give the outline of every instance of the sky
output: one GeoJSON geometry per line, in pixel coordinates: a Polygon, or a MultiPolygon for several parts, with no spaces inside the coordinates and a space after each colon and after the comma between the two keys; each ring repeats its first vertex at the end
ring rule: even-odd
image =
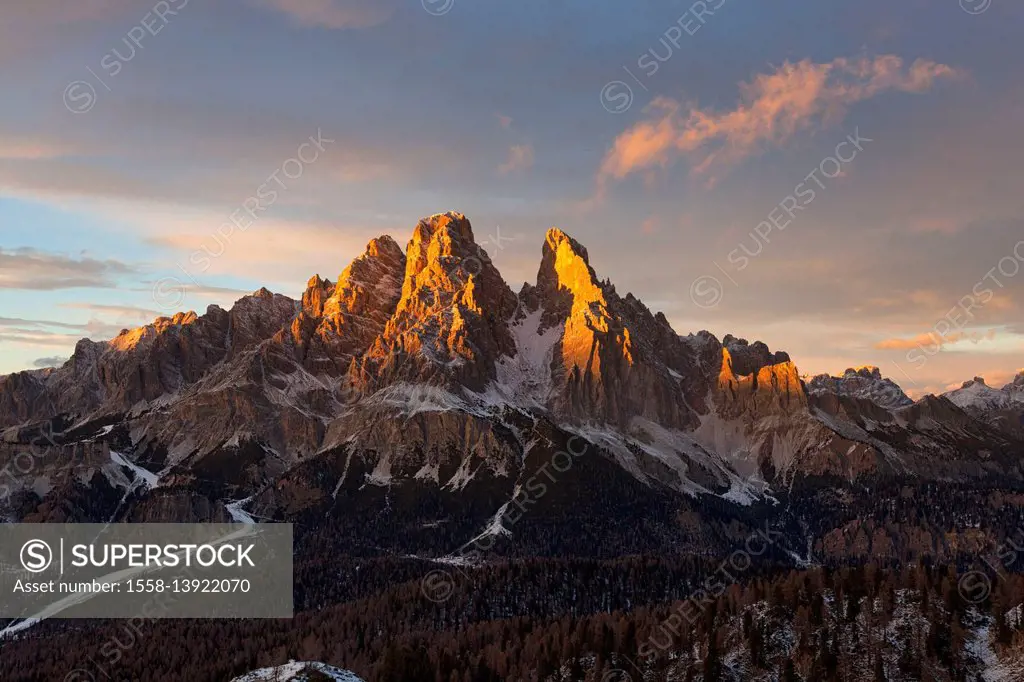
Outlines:
{"type": "Polygon", "coordinates": [[[848,367],[875,365],[913,396],[942,392],[978,375],[999,387],[1024,365],[1024,135],[1024,5],[1010,0],[672,1],[495,0],[78,0],[37,0],[4,8],[0,46],[0,374],[62,363],[80,338],[104,339],[163,315],[230,303],[262,286],[297,298],[314,273],[333,279],[376,236],[389,233],[404,245],[421,216],[460,210],[513,289],[535,279],[545,232],[555,225],[586,245],[596,272],[665,314],[679,333],[732,334],[788,351],[803,374],[840,373],[848,367]]]}

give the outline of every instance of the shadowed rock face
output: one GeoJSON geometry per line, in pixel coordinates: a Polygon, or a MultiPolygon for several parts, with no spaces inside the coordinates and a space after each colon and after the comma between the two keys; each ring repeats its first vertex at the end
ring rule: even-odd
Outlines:
{"type": "Polygon", "coordinates": [[[191,312],[158,318],[151,324],[132,330],[124,330],[117,338],[104,342],[80,341],[71,359],[62,368],[20,373],[6,378],[0,386],[0,427],[61,414],[83,416],[94,413],[117,413],[180,391],[201,378],[214,367],[237,358],[277,332],[295,316],[295,301],[263,289],[237,301],[231,312],[212,305],[202,317],[191,312]],[[37,406],[29,412],[32,402],[37,406]]]}
{"type": "Polygon", "coordinates": [[[876,367],[848,368],[842,376],[832,376],[825,374],[815,376],[807,384],[808,393],[825,395],[832,394],[849,396],[869,400],[884,408],[893,409],[909,405],[913,402],[894,381],[882,376],[880,370],[876,367]]]}

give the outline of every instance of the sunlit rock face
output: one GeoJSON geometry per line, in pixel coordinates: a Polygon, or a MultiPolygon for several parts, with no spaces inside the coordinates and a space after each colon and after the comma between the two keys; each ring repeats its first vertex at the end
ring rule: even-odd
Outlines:
{"type": "Polygon", "coordinates": [[[394,382],[413,382],[479,391],[495,377],[495,362],[500,356],[514,354],[515,348],[509,326],[519,307],[517,298],[501,277],[485,251],[475,243],[471,223],[460,213],[444,213],[420,221],[407,247],[401,291],[394,313],[362,359],[352,366],[350,377],[362,390],[371,391],[394,382]]]}
{"type": "Polygon", "coordinates": [[[600,282],[590,264],[587,249],[563,232],[553,228],[546,235],[536,287],[524,290],[523,297],[542,310],[540,332],[556,326],[562,330],[556,344],[553,367],[554,385],[550,406],[555,412],[580,421],[594,420],[627,426],[634,417],[652,419],[673,429],[696,426],[706,387],[706,380],[698,371],[694,352],[679,339],[662,314],[656,316],[630,294],[622,299],[610,283],[600,282]]]}
{"type": "Polygon", "coordinates": [[[744,339],[739,339],[728,335],[723,339],[721,363],[718,376],[716,400],[722,415],[730,417],[746,412],[752,415],[765,415],[774,411],[791,412],[807,409],[807,397],[796,366],[785,352],[772,353],[766,344],[758,341],[750,344],[744,339]]]}
{"type": "Polygon", "coordinates": [[[394,313],[401,294],[401,284],[405,266],[405,256],[396,242],[388,235],[370,240],[363,254],[356,258],[339,276],[336,285],[317,276],[310,280],[303,298],[303,312],[293,321],[291,334],[298,358],[309,371],[339,377],[348,373],[354,362],[368,350],[394,313]]]}

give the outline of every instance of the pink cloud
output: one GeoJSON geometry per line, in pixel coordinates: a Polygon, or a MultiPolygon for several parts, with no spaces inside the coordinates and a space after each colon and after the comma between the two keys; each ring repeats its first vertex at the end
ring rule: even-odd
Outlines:
{"type": "Polygon", "coordinates": [[[284,13],[301,26],[319,26],[332,29],[354,29],[371,27],[386,22],[395,11],[395,4],[390,0],[253,0],[256,2],[284,13]]]}
{"type": "Polygon", "coordinates": [[[529,169],[534,164],[534,150],[533,146],[529,144],[523,145],[514,145],[509,148],[507,159],[499,168],[500,174],[508,174],[529,169]]]}
{"type": "Polygon", "coordinates": [[[22,161],[30,161],[59,158],[71,152],[69,148],[51,141],[36,139],[22,139],[0,135],[0,159],[22,161]]]}
{"type": "Polygon", "coordinates": [[[692,174],[711,177],[715,171],[758,153],[768,146],[780,146],[798,132],[842,120],[849,106],[887,91],[924,92],[938,79],[958,77],[962,73],[951,67],[928,60],[919,59],[906,68],[902,59],[894,54],[854,60],[842,58],[820,65],[809,60],[785,64],[773,72],[756,76],[751,82],[740,84],[740,102],[734,110],[721,112],[688,106],[667,97],[658,97],[647,109],[648,118],[621,133],[603,159],[599,173],[599,184],[622,179],[636,172],[669,165],[680,157],[693,156],[692,174]]]}

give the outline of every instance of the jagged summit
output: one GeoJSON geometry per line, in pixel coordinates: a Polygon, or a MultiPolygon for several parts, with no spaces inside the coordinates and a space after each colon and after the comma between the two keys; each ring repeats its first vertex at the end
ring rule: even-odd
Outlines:
{"type": "Polygon", "coordinates": [[[766,366],[786,363],[791,361],[789,354],[783,351],[777,351],[772,353],[767,345],[759,340],[751,344],[746,339],[738,338],[726,333],[721,343],[728,351],[732,362],[733,368],[738,375],[749,375],[754,373],[766,366]]]}
{"type": "Polygon", "coordinates": [[[367,390],[398,381],[425,383],[450,387],[458,385],[480,390],[495,377],[495,363],[500,356],[514,353],[514,346],[508,324],[518,305],[517,298],[501,277],[484,249],[475,243],[471,222],[461,213],[447,212],[419,221],[407,246],[401,292],[392,315],[365,357],[352,369],[352,380],[367,390]]]}
{"type": "Polygon", "coordinates": [[[594,270],[590,265],[588,251],[578,242],[556,228],[551,228],[546,235],[542,251],[542,258],[537,277],[537,291],[544,301],[546,321],[554,323],[554,319],[581,315],[599,325],[603,324],[600,319],[607,316],[607,301],[594,270]]]}
{"type": "Polygon", "coordinates": [[[997,389],[987,385],[984,378],[976,376],[972,379],[964,382],[960,388],[943,394],[943,397],[947,398],[959,407],[970,410],[988,410],[1001,409],[1009,406],[1013,401],[1013,383],[1009,384],[1002,389],[997,389]]]}
{"type": "Polygon", "coordinates": [[[883,377],[879,368],[871,365],[846,369],[842,375],[821,374],[809,379],[806,383],[808,392],[813,395],[837,395],[869,400],[881,407],[889,410],[908,406],[914,402],[897,383],[888,378],[883,377]]]}
{"type": "Polygon", "coordinates": [[[546,232],[545,239],[545,248],[556,253],[563,245],[575,255],[581,258],[585,264],[589,266],[589,255],[586,248],[579,242],[567,234],[557,227],[552,227],[546,232]]]}

